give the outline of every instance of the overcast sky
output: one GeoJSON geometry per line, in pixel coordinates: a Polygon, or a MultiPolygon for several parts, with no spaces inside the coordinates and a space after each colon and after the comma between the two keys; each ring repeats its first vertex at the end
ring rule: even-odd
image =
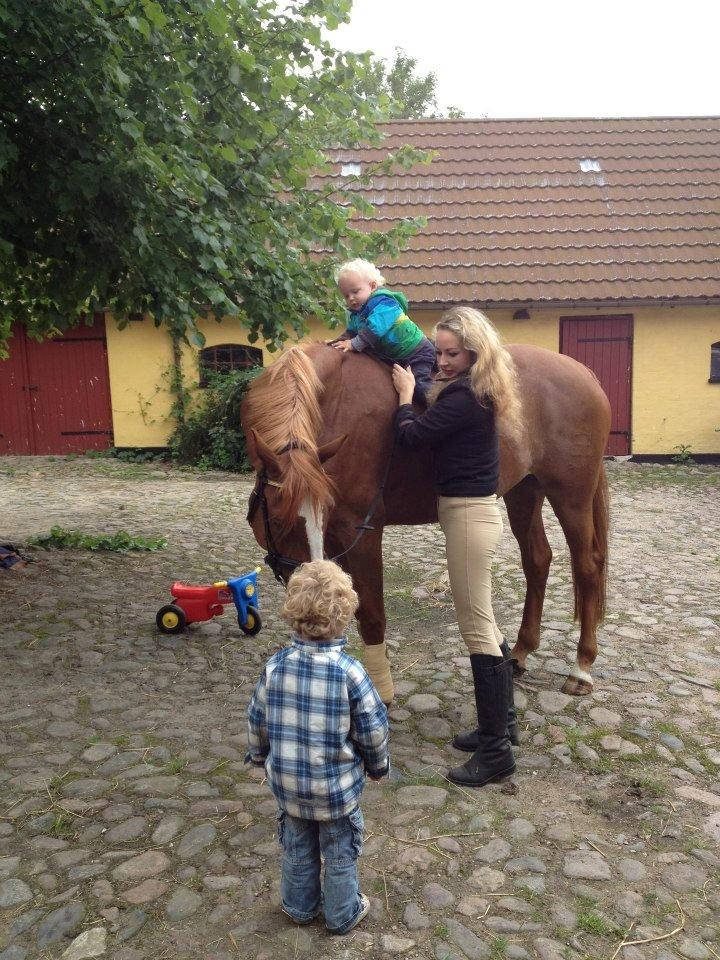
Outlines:
{"type": "Polygon", "coordinates": [[[460,107],[468,117],[663,116],[720,114],[720,93],[718,45],[720,34],[720,1],[678,0],[603,0],[595,3],[576,0],[365,0],[354,0],[351,22],[330,35],[337,48],[357,51],[370,49],[383,58],[392,59],[397,45],[418,60],[418,71],[437,73],[439,105],[460,107]]]}

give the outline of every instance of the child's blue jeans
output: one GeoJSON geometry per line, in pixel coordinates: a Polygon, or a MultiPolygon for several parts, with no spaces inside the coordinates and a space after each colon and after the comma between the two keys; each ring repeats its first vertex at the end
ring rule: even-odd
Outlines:
{"type": "Polygon", "coordinates": [[[362,848],[364,823],[361,808],[357,808],[341,819],[317,821],[294,817],[283,811],[279,812],[278,837],[283,849],[282,863],[281,896],[283,909],[297,922],[304,923],[313,919],[322,909],[329,932],[341,934],[351,929],[362,907],[357,870],[357,860],[362,848]],[[321,853],[325,865],[324,880],[321,891],[321,853]]]}

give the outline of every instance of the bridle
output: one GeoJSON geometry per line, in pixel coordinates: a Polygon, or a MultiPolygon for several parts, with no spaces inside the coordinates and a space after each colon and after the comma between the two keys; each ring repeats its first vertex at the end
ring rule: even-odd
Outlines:
{"type": "MultiPolygon", "coordinates": [[[[271,529],[269,508],[265,491],[268,485],[282,490],[283,484],[268,477],[267,469],[264,465],[257,475],[256,483],[249,500],[246,522],[251,523],[259,506],[262,511],[263,522],[267,551],[264,561],[271,569],[278,582],[287,585],[287,580],[282,571],[283,567],[293,570],[305,562],[284,556],[277,548],[271,529]]],[[[393,443],[385,470],[379,487],[369,506],[363,521],[355,527],[357,535],[347,549],[328,559],[336,561],[347,555],[357,544],[365,532],[375,530],[370,522],[382,499],[387,479],[390,471],[395,445],[395,439],[393,443]]],[[[279,456],[293,449],[301,448],[301,443],[293,441],[277,452],[279,456]]]]}

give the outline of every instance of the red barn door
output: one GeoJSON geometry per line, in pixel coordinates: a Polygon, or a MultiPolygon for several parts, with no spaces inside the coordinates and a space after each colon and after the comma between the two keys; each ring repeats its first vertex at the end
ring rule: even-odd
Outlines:
{"type": "Polygon", "coordinates": [[[0,454],[58,454],[106,449],[112,444],[112,425],[104,317],[99,314],[93,326],[80,326],[59,337],[38,343],[27,338],[22,328],[17,327],[10,343],[10,358],[0,362],[0,454]]]}
{"type": "Polygon", "coordinates": [[[560,323],[561,352],[572,357],[582,363],[594,372],[608,397],[612,413],[610,437],[606,451],[606,455],[625,455],[631,453],[631,400],[633,319],[631,315],[614,316],[561,318],[560,323]]]}

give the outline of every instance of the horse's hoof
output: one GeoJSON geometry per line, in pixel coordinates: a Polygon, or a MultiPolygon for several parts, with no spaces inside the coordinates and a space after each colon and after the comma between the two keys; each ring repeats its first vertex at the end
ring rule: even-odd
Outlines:
{"type": "Polygon", "coordinates": [[[562,688],[564,694],[575,696],[585,696],[593,693],[593,687],[592,683],[580,678],[570,675],[567,678],[562,688]]]}
{"type": "Polygon", "coordinates": [[[527,671],[526,667],[521,665],[516,659],[512,659],[512,668],[514,677],[521,677],[527,671]]]}

